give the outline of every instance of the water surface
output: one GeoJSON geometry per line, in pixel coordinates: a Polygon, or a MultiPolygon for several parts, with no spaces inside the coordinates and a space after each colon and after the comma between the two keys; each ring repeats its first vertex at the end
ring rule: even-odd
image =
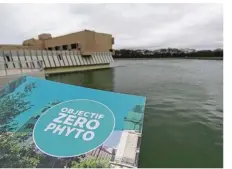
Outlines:
{"type": "Polygon", "coordinates": [[[147,98],[140,155],[139,167],[161,167],[187,167],[223,167],[223,62],[210,60],[168,60],[154,59],[152,60],[116,60],[114,64],[115,67],[110,69],[98,70],[75,73],[60,74],[49,76],[48,79],[65,83],[106,90],[131,94],[146,96],[147,98]]]}

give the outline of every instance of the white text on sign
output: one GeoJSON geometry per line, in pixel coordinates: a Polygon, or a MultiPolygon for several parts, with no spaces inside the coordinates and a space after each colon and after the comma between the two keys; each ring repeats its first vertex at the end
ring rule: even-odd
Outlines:
{"type": "Polygon", "coordinates": [[[78,110],[76,111],[73,109],[66,108],[62,108],[60,113],[58,113],[58,117],[54,118],[51,123],[50,122],[44,130],[45,132],[49,131],[55,134],[67,136],[70,136],[71,132],[73,134],[74,132],[74,138],[81,138],[86,141],[89,141],[93,139],[95,135],[94,130],[96,130],[100,125],[100,120],[104,118],[103,114],[88,112],[78,110]]]}

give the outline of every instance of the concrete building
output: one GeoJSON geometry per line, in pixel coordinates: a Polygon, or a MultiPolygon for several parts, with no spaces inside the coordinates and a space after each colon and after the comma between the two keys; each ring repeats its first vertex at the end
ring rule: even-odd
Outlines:
{"type": "Polygon", "coordinates": [[[0,71],[5,72],[5,69],[11,71],[19,71],[22,67],[27,69],[32,67],[28,63],[28,62],[35,68],[37,64],[33,62],[41,61],[46,75],[47,74],[81,71],[95,69],[99,69],[108,68],[113,61],[113,57],[114,51],[113,49],[114,39],[111,34],[100,33],[93,31],[88,30],[84,30],[79,32],[68,34],[62,36],[54,37],[48,33],[39,34],[37,39],[33,38],[28,39],[23,41],[22,45],[0,45],[0,71]],[[16,66],[11,62],[19,62],[16,66]],[[10,69],[15,69],[13,70],[9,70],[10,69]]]}
{"type": "Polygon", "coordinates": [[[140,148],[141,140],[141,133],[131,130],[125,130],[124,132],[123,130],[120,140],[119,145],[118,145],[114,161],[112,161],[110,162],[111,166],[111,168],[133,168],[137,167],[138,163],[139,152],[140,148]]]}
{"type": "Polygon", "coordinates": [[[15,50],[19,49],[42,50],[78,50],[80,51],[82,55],[88,55],[92,52],[112,52],[113,50],[114,39],[111,34],[101,33],[100,33],[93,31],[88,30],[84,30],[82,31],[68,34],[56,37],[52,37],[52,35],[48,33],[45,33],[38,35],[38,39],[32,38],[23,41],[22,45],[0,45],[0,50],[15,50]]]}

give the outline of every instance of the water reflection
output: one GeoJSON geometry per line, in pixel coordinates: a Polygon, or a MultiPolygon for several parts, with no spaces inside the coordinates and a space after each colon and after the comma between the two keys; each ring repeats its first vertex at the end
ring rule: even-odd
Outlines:
{"type": "Polygon", "coordinates": [[[92,88],[97,89],[112,91],[114,90],[114,69],[108,68],[110,69],[105,69],[89,71],[77,72],[66,73],[50,75],[47,77],[46,78],[53,81],[75,85],[92,88]]]}

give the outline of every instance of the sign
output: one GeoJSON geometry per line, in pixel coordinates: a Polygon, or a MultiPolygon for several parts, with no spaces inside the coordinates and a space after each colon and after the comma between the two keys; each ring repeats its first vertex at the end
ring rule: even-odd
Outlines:
{"type": "Polygon", "coordinates": [[[28,76],[24,76],[6,85],[0,92],[0,129],[1,133],[0,142],[0,149],[3,150],[0,167],[5,168],[78,168],[86,167],[87,168],[109,168],[128,167],[133,168],[137,167],[139,154],[139,147],[142,133],[145,103],[146,98],[142,96],[138,96],[112,92],[59,83],[51,81],[28,76]],[[123,159],[119,165],[117,161],[123,159]],[[15,159],[13,162],[8,159],[15,159]]]}
{"type": "Polygon", "coordinates": [[[78,156],[86,153],[96,148],[106,141],[111,134],[114,128],[115,122],[114,115],[112,111],[105,105],[99,102],[91,100],[82,100],[72,100],[61,103],[47,110],[39,119],[36,124],[34,128],[33,134],[33,138],[36,145],[41,151],[49,155],[57,157],[67,157],[78,156]]]}

